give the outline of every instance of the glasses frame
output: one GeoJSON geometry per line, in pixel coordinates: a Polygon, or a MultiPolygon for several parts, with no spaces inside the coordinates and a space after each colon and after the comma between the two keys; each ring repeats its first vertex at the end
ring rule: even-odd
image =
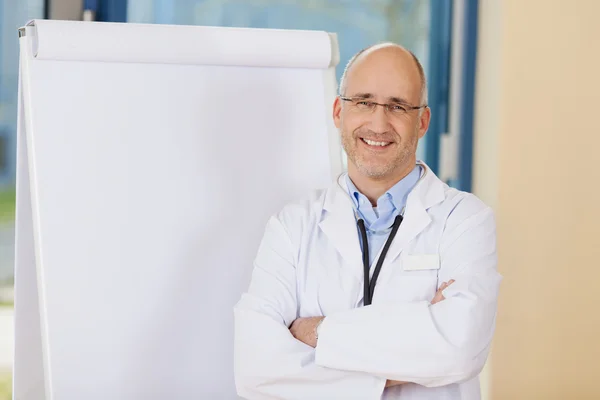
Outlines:
{"type": "Polygon", "coordinates": [[[405,109],[406,113],[410,111],[426,108],[428,107],[428,105],[414,106],[408,104],[396,103],[378,103],[370,100],[366,98],[358,97],[351,97],[339,96],[340,99],[344,101],[349,102],[364,101],[374,105],[375,107],[369,112],[373,112],[377,106],[383,107],[385,111],[389,112],[392,115],[396,113],[390,109],[390,107],[399,105],[405,109]]]}

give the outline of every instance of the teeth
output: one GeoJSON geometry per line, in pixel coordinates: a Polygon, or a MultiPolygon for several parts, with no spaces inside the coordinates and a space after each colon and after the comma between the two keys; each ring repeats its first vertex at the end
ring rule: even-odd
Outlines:
{"type": "Polygon", "coordinates": [[[380,142],[372,141],[367,139],[363,139],[366,143],[372,146],[385,146],[389,144],[389,142],[380,142]]]}

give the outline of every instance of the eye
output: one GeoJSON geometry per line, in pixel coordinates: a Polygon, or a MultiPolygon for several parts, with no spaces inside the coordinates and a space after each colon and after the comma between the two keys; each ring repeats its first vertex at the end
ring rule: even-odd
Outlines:
{"type": "Polygon", "coordinates": [[[359,100],[361,101],[356,101],[356,105],[364,107],[369,107],[372,103],[367,101],[359,100]]]}
{"type": "Polygon", "coordinates": [[[399,104],[390,104],[389,107],[390,111],[397,113],[404,113],[407,111],[406,108],[399,104]]]}

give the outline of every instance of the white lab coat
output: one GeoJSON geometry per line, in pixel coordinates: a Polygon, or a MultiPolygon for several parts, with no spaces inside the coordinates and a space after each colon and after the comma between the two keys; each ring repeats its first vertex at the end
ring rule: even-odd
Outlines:
{"type": "Polygon", "coordinates": [[[473,195],[450,188],[442,182],[424,165],[426,172],[408,197],[404,220],[389,250],[377,282],[372,305],[363,308],[363,274],[362,259],[352,202],[347,193],[343,176],[326,190],[316,192],[306,199],[289,205],[269,221],[255,261],[251,284],[234,309],[235,322],[234,369],[238,395],[248,399],[363,399],[480,399],[478,375],[485,363],[494,330],[498,289],[501,278],[497,271],[495,222],[492,210],[473,195]],[[316,350],[293,338],[288,328],[297,317],[325,316],[316,350]],[[434,305],[429,304],[440,284],[453,278],[456,282],[444,291],[445,300],[434,305]],[[413,382],[384,390],[386,379],[413,382]]]}

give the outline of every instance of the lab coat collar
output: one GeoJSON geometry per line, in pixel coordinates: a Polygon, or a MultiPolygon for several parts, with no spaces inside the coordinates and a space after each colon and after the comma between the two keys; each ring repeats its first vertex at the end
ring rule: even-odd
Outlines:
{"type": "MultiPolygon", "coordinates": [[[[356,272],[358,276],[362,277],[362,257],[354,213],[354,204],[348,194],[343,174],[329,189],[324,200],[324,212],[319,226],[327,237],[356,272]]],[[[390,248],[385,262],[391,262],[399,256],[403,248],[432,222],[427,210],[431,207],[443,201],[445,197],[445,185],[425,163],[418,162],[423,168],[422,177],[408,196],[403,222],[390,248]]]]}

